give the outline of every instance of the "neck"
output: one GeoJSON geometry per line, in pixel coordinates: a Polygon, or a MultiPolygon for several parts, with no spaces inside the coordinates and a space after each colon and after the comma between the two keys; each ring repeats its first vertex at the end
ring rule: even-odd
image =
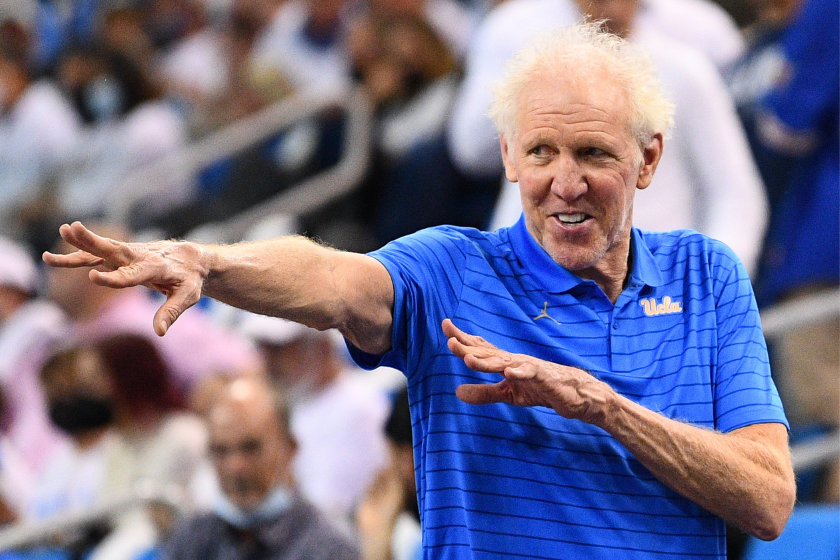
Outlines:
{"type": "Polygon", "coordinates": [[[614,305],[627,284],[632,264],[632,257],[630,249],[630,241],[632,234],[630,234],[619,244],[611,248],[610,254],[605,256],[595,267],[574,273],[581,278],[594,281],[614,305]]]}

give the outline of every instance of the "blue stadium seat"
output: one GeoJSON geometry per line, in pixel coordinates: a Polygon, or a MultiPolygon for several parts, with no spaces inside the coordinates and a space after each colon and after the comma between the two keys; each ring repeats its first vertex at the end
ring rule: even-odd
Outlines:
{"type": "Polygon", "coordinates": [[[769,542],[752,539],[748,544],[742,560],[840,560],[840,505],[801,505],[795,509],[783,533],[777,540],[769,542]]]}

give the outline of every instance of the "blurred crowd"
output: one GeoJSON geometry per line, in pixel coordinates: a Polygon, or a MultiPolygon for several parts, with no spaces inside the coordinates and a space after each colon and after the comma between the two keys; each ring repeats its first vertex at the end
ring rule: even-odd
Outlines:
{"type": "MultiPolygon", "coordinates": [[[[590,16],[649,51],[676,106],[676,124],[653,184],[636,198],[634,222],[644,229],[694,228],[729,243],[751,273],[761,309],[803,297],[839,283],[838,0],[756,0],[734,3],[679,0],[0,0],[0,520],[6,527],[37,523],[115,503],[148,488],[174,493],[187,522],[151,507],[126,507],[110,520],[47,544],[50,552],[0,551],[0,559],[39,558],[321,558],[410,559],[418,553],[420,521],[414,492],[411,426],[401,373],[385,369],[365,373],[350,364],[340,336],[202,301],[159,339],[150,328],[160,297],[143,288],[115,291],[91,284],[85,270],[45,270],[37,256],[44,250],[69,250],[57,237],[59,223],[79,219],[117,240],[152,234],[179,238],[244,211],[337,164],[348,132],[347,116],[335,109],[308,117],[136,202],[127,223],[108,223],[108,209],[127,194],[122,186],[132,173],[290,97],[360,88],[372,110],[372,147],[366,172],[350,194],[296,220],[291,229],[348,250],[368,251],[421,228],[445,223],[480,228],[511,226],[521,215],[516,186],[504,179],[498,136],[486,114],[493,83],[502,76],[505,60],[537,34],[590,16]]],[[[836,316],[770,341],[774,373],[792,423],[794,442],[836,429],[840,423],[840,326],[836,316]]],[[[800,474],[800,500],[840,501],[840,471],[835,467],[800,474]]]]}

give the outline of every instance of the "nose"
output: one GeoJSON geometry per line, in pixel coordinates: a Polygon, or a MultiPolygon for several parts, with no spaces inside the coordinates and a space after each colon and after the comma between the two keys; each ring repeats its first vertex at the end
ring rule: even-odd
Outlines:
{"type": "Polygon", "coordinates": [[[236,452],[229,452],[219,463],[219,470],[224,471],[227,475],[239,477],[243,476],[250,471],[252,460],[248,458],[245,454],[236,452]]]}
{"type": "Polygon", "coordinates": [[[551,192],[563,200],[569,202],[576,200],[585,194],[588,189],[588,183],[580,165],[576,157],[572,154],[563,152],[556,157],[552,164],[552,177],[551,192]]]}

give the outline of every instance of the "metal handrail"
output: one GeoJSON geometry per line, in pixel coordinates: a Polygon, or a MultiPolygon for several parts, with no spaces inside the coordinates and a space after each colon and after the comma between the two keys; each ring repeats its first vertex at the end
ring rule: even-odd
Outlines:
{"type": "Polygon", "coordinates": [[[797,444],[791,447],[791,459],[795,471],[800,471],[819,467],[835,459],[840,456],[840,431],[835,431],[813,440],[797,444]]]}
{"type": "Polygon", "coordinates": [[[136,490],[84,511],[58,515],[38,523],[30,522],[19,523],[0,529],[0,552],[5,551],[23,549],[51,542],[58,536],[68,534],[90,525],[115,518],[123,514],[139,508],[153,506],[163,506],[179,516],[186,512],[182,495],[173,489],[152,485],[140,484],[136,490]]]}
{"type": "Polygon", "coordinates": [[[349,109],[347,127],[344,137],[343,156],[340,162],[331,168],[316,175],[224,221],[200,227],[201,236],[198,240],[189,234],[185,237],[204,242],[227,243],[242,241],[246,235],[258,222],[279,214],[295,216],[301,216],[315,211],[346,194],[358,185],[368,167],[372,145],[372,108],[365,93],[357,88],[344,101],[349,109]]]}
{"type": "MultiPolygon", "coordinates": [[[[777,338],[792,330],[840,315],[840,289],[834,288],[819,291],[794,301],[779,303],[761,312],[762,328],[766,339],[777,338]]],[[[814,440],[797,444],[791,447],[791,458],[795,470],[799,471],[818,467],[840,457],[840,432],[836,431],[814,440]]]]}
{"type": "Polygon", "coordinates": [[[766,338],[772,338],[777,337],[791,330],[798,328],[832,317],[840,315],[840,289],[834,288],[818,292],[794,301],[777,304],[761,312],[762,329],[766,338]]]}
{"type": "Polygon", "coordinates": [[[278,206],[289,212],[285,207],[294,208],[298,214],[315,209],[352,189],[367,168],[371,141],[370,126],[372,110],[365,94],[358,88],[345,87],[323,92],[299,92],[273,104],[260,112],[242,119],[170,155],[143,166],[118,183],[106,203],[105,218],[111,223],[128,224],[133,207],[144,198],[167,189],[172,185],[190,180],[200,169],[222,158],[233,155],[268,138],[283,128],[331,108],[344,109],[350,115],[342,160],[330,169],[288,191],[288,196],[280,197],[282,205],[271,200],[230,220],[228,226],[219,230],[225,237],[236,237],[243,224],[276,213],[278,206]],[[304,203],[293,200],[300,198],[304,203]]]}

